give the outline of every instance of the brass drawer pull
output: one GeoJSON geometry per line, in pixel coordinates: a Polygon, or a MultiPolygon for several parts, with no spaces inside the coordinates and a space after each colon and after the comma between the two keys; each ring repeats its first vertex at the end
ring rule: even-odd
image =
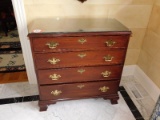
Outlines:
{"type": "Polygon", "coordinates": [[[110,76],[111,74],[111,72],[110,71],[107,71],[100,73],[104,76],[102,77],[106,77],[105,78],[110,76]]]}
{"type": "Polygon", "coordinates": [[[84,71],[85,73],[85,69],[80,69],[76,71],[80,73],[82,74],[84,71]]]}
{"type": "Polygon", "coordinates": [[[78,40],[79,43],[84,44],[86,41],[87,43],[87,40],[83,38],[82,38],[78,40]]]}
{"type": "Polygon", "coordinates": [[[55,74],[53,74],[48,77],[51,78],[53,80],[57,80],[62,76],[55,74]]]}
{"type": "Polygon", "coordinates": [[[63,92],[59,90],[55,90],[51,92],[52,95],[57,96],[61,94],[63,92]]]}
{"type": "Polygon", "coordinates": [[[107,92],[109,89],[109,87],[103,86],[104,87],[100,87],[99,90],[102,92],[107,92]]]}
{"type": "Polygon", "coordinates": [[[52,49],[56,48],[59,44],[60,43],[54,42],[50,42],[45,44],[50,48],[51,49],[52,49]]]}
{"type": "Polygon", "coordinates": [[[51,64],[58,64],[56,63],[60,61],[60,59],[53,58],[51,59],[50,59],[46,62],[49,62],[51,64]]]}
{"type": "Polygon", "coordinates": [[[109,40],[105,42],[108,47],[112,47],[116,42],[112,40],[109,40]]]}
{"type": "Polygon", "coordinates": [[[81,89],[86,86],[82,84],[77,86],[77,87],[81,89]]]}
{"type": "Polygon", "coordinates": [[[107,62],[108,61],[112,61],[114,57],[110,55],[108,55],[104,57],[105,61],[107,62]]]}
{"type": "Polygon", "coordinates": [[[81,53],[77,55],[81,58],[84,58],[86,55],[86,53],[81,53]]]}

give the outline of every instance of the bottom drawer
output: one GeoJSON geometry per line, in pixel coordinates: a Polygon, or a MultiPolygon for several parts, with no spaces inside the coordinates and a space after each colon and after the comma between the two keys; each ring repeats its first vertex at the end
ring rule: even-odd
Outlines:
{"type": "Polygon", "coordinates": [[[45,100],[60,99],[77,98],[100,96],[102,95],[113,94],[117,93],[119,86],[119,81],[109,81],[105,82],[95,82],[83,83],[69,84],[57,85],[41,86],[39,87],[40,91],[40,100],[45,100]]]}

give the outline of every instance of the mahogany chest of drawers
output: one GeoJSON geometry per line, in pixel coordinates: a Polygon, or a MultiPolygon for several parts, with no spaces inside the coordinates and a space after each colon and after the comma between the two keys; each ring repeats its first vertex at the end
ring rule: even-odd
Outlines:
{"type": "Polygon", "coordinates": [[[124,26],[120,23],[114,19],[70,19],[54,20],[44,19],[42,20],[36,20],[31,27],[28,35],[30,40],[37,78],[39,89],[40,100],[39,101],[40,111],[46,110],[48,105],[55,103],[58,101],[76,99],[88,98],[101,97],[105,99],[110,99],[112,104],[116,104],[118,99],[118,93],[119,85],[123,68],[127,48],[129,39],[131,32],[124,26]]]}

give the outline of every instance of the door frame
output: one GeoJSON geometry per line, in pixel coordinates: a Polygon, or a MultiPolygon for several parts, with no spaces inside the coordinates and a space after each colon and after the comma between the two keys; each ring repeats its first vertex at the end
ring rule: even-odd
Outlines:
{"type": "Polygon", "coordinates": [[[30,43],[27,36],[28,34],[27,24],[25,11],[24,7],[24,3],[23,0],[10,0],[12,1],[13,9],[15,14],[16,24],[17,22],[17,27],[19,35],[21,45],[24,59],[25,67],[26,65],[26,70],[28,78],[29,83],[32,84],[37,84],[36,76],[34,68],[33,59],[31,50],[30,43]]]}

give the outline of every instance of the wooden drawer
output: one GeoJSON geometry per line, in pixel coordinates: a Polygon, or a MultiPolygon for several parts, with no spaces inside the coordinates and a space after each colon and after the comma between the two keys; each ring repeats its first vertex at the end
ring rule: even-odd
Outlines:
{"type": "Polygon", "coordinates": [[[38,38],[34,38],[32,42],[33,42],[33,49],[34,51],[49,52],[53,52],[70,51],[74,51],[89,50],[98,49],[115,48],[126,48],[128,43],[128,37],[124,36],[92,36],[90,37],[58,37],[38,38]]]}
{"type": "Polygon", "coordinates": [[[45,86],[41,86],[39,87],[40,91],[40,100],[44,100],[61,99],[74,98],[91,97],[100,96],[102,95],[113,94],[117,93],[119,86],[119,81],[109,81],[105,82],[97,82],[83,83],[69,84],[55,85],[45,86]]]}
{"type": "Polygon", "coordinates": [[[55,68],[68,67],[88,66],[99,65],[107,65],[122,64],[124,62],[125,54],[125,50],[115,50],[113,51],[93,51],[75,52],[57,53],[53,53],[39,54],[35,54],[35,59],[36,67],[39,69],[55,68]]]}
{"type": "Polygon", "coordinates": [[[65,83],[81,82],[92,81],[107,80],[120,79],[121,75],[122,69],[123,66],[102,66],[100,67],[89,67],[71,68],[58,69],[44,70],[38,70],[38,74],[39,84],[43,85],[44,84],[48,84],[65,83]]]}

